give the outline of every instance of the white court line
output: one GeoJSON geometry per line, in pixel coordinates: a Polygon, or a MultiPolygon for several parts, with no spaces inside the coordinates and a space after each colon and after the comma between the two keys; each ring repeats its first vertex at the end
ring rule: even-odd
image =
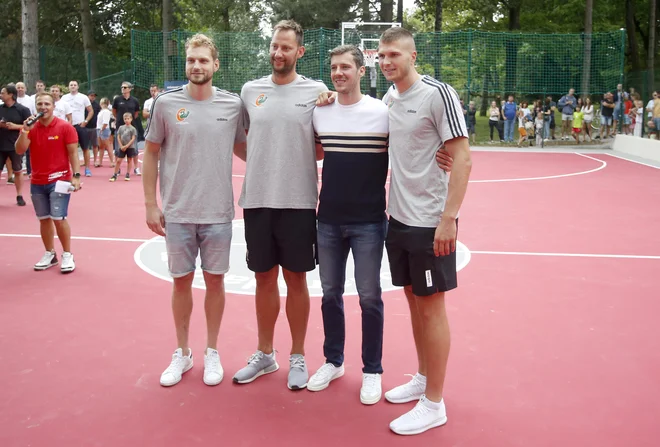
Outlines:
{"type": "MultiPolygon", "coordinates": [[[[468,250],[471,254],[494,255],[530,256],[565,257],[603,258],[628,259],[649,259],[660,260],[660,256],[648,255],[612,254],[595,254],[573,253],[534,252],[495,251],[488,251],[468,250]]],[[[146,243],[153,239],[114,238],[108,237],[98,237],[72,236],[72,239],[77,240],[102,241],[121,242],[133,242],[146,243]]],[[[40,238],[40,235],[24,234],[0,234],[0,237],[27,238],[40,238]]],[[[232,245],[244,245],[239,243],[232,243],[232,245]]]]}
{"type": "MultiPolygon", "coordinates": [[[[73,236],[72,236],[70,237],[74,240],[81,240],[100,241],[123,242],[140,242],[140,243],[148,241],[150,239],[142,239],[122,238],[100,237],[73,236]]],[[[23,234],[0,234],[0,237],[28,238],[41,238],[41,235],[23,234]]]]}
{"type": "MultiPolygon", "coordinates": [[[[602,164],[598,167],[590,170],[571,173],[537,177],[521,178],[490,179],[482,180],[470,180],[469,183],[494,183],[509,182],[526,181],[545,180],[569,177],[593,173],[601,170],[607,167],[607,162],[576,152],[565,152],[567,153],[576,155],[587,158],[602,164]]],[[[232,174],[232,177],[244,178],[246,175],[236,174],[232,174]]],[[[388,178],[386,185],[390,183],[388,178]]],[[[320,175],[318,179],[322,179],[320,175]]]]}
{"type": "Polygon", "coordinates": [[[609,153],[604,154],[606,155],[626,161],[642,165],[656,169],[660,169],[660,167],[649,164],[635,160],[616,155],[609,153]]]}
{"type": "Polygon", "coordinates": [[[660,256],[644,255],[608,254],[596,254],[574,253],[564,253],[542,252],[513,252],[491,251],[477,251],[471,250],[471,254],[494,255],[528,256],[566,257],[597,258],[631,259],[649,259],[660,260],[660,256]]]}

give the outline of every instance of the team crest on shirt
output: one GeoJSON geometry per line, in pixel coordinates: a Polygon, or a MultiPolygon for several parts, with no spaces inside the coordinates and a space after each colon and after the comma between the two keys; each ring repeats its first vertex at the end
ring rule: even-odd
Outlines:
{"type": "Polygon", "coordinates": [[[388,108],[392,108],[393,104],[394,104],[394,100],[391,98],[389,98],[387,106],[388,108]]]}
{"type": "Polygon", "coordinates": [[[255,104],[257,107],[261,106],[266,102],[267,98],[268,97],[264,94],[260,94],[257,98],[255,102],[255,104]]]}
{"type": "Polygon", "coordinates": [[[184,108],[181,108],[177,111],[176,116],[177,121],[182,122],[190,115],[190,111],[184,108]]]}

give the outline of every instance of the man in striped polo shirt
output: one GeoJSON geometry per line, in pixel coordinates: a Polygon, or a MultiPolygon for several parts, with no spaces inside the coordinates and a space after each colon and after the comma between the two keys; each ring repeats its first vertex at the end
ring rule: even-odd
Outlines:
{"type": "Polygon", "coordinates": [[[344,45],[331,50],[331,77],[338,95],[336,101],[329,106],[314,108],[313,122],[316,135],[324,150],[324,163],[318,213],[318,251],[320,275],[323,290],[322,309],[325,336],[324,351],[326,362],[309,380],[308,390],[320,391],[328,387],[330,382],[344,374],[345,325],[343,297],[348,252],[352,250],[355,266],[355,279],[362,311],[362,348],[363,376],[360,399],[363,404],[371,405],[379,401],[382,394],[381,390],[383,327],[383,303],[381,295],[380,272],[387,224],[385,213],[385,185],[388,169],[387,143],[389,128],[387,106],[381,101],[362,94],[360,90],[360,81],[365,72],[363,53],[356,46],[344,45]]]}
{"type": "Polygon", "coordinates": [[[457,287],[455,249],[457,233],[457,217],[467,188],[471,165],[468,137],[458,95],[453,88],[430,77],[418,74],[415,68],[416,51],[412,33],[402,28],[391,28],[382,34],[379,45],[379,65],[387,80],[394,82],[383,99],[389,109],[390,137],[390,153],[392,173],[388,211],[390,218],[386,242],[393,284],[404,288],[410,311],[419,369],[411,381],[387,392],[384,397],[395,404],[418,400],[415,408],[390,423],[391,430],[400,435],[414,435],[445,424],[447,420],[443,396],[443,389],[450,346],[450,334],[445,305],[445,292],[457,287]],[[453,159],[451,178],[435,164],[436,148],[442,144],[453,159]]]}

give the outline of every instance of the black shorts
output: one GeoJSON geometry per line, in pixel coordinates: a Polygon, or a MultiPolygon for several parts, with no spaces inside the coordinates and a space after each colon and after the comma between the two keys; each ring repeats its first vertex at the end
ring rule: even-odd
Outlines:
{"type": "Polygon", "coordinates": [[[279,265],[292,272],[306,272],[314,270],[317,264],[317,242],[316,209],[285,209],[257,208],[255,209],[244,209],[245,237],[247,244],[247,250],[246,259],[248,267],[251,271],[261,273],[266,272],[279,265]]]}
{"type": "Polygon", "coordinates": [[[116,157],[121,158],[123,158],[122,159],[126,157],[131,158],[137,157],[137,149],[135,148],[127,148],[126,151],[121,151],[119,148],[115,153],[116,157]]]}
{"type": "Polygon", "coordinates": [[[456,252],[444,256],[436,257],[433,250],[435,228],[410,227],[390,217],[388,231],[386,239],[386,245],[393,285],[398,286],[412,286],[413,293],[417,296],[428,296],[441,292],[445,292],[457,287],[456,252]]]}
{"type": "Polygon", "coordinates": [[[79,125],[75,125],[74,127],[77,133],[78,137],[78,141],[80,146],[82,150],[90,150],[90,142],[89,129],[86,127],[82,127],[79,125]]]}
{"type": "Polygon", "coordinates": [[[1,172],[8,158],[11,162],[12,168],[15,172],[20,172],[22,169],[22,161],[23,155],[18,155],[14,149],[13,151],[4,152],[4,151],[0,152],[0,161],[1,159],[0,168],[0,172],[1,172]]]}

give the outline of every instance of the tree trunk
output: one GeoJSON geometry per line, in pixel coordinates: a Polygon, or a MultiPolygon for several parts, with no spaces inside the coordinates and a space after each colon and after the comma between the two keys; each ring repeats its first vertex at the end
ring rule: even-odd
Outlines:
{"type": "Polygon", "coordinates": [[[97,66],[95,57],[96,55],[96,46],[93,35],[94,27],[92,19],[89,0],[80,0],[80,10],[82,29],[83,45],[85,54],[86,70],[88,77],[88,82],[90,90],[93,86],[93,80],[98,78],[97,66]]]}
{"type": "Polygon", "coordinates": [[[633,71],[636,71],[640,69],[639,50],[635,25],[635,19],[634,0],[626,0],[625,9],[626,7],[626,24],[628,40],[628,48],[629,56],[633,71]]]}
{"type": "Polygon", "coordinates": [[[368,0],[361,0],[361,16],[362,22],[371,22],[370,1],[368,0]]]}
{"type": "Polygon", "coordinates": [[[443,5],[443,0],[436,0],[435,14],[435,18],[434,31],[436,32],[440,32],[442,31],[442,27],[443,5]]]}
{"type": "Polygon", "coordinates": [[[583,95],[589,95],[590,75],[591,66],[592,34],[593,26],[592,28],[593,8],[593,0],[586,0],[585,9],[584,39],[583,62],[581,93],[583,95]]]}
{"type": "MultiPolygon", "coordinates": [[[[516,87],[517,57],[518,48],[519,48],[518,36],[510,34],[510,35],[506,37],[505,48],[506,52],[505,59],[505,95],[513,94],[516,87]]],[[[510,0],[509,5],[509,31],[520,30],[520,18],[521,0],[510,0]]]]}
{"type": "Polygon", "coordinates": [[[230,13],[229,15],[230,6],[229,2],[223,7],[222,12],[222,29],[225,33],[230,31],[230,13]]]}
{"type": "Polygon", "coordinates": [[[657,0],[650,0],[649,21],[649,37],[647,66],[648,68],[648,84],[650,89],[654,89],[654,74],[656,39],[656,29],[657,25],[656,21],[657,17],[656,15],[657,9],[657,0]]]}
{"type": "Polygon", "coordinates": [[[40,69],[38,27],[38,0],[21,0],[22,36],[22,80],[28,89],[32,88],[39,78],[40,69]]]}
{"type": "Polygon", "coordinates": [[[170,34],[173,22],[173,15],[172,0],[162,0],[162,23],[163,45],[164,82],[172,80],[172,74],[169,61],[170,45],[170,34]]]}
{"type": "Polygon", "coordinates": [[[434,47],[434,73],[437,80],[442,80],[441,68],[442,70],[442,59],[441,38],[442,26],[443,4],[443,0],[436,0],[435,15],[434,32],[435,30],[434,39],[435,44],[434,47]]]}
{"type": "Polygon", "coordinates": [[[381,5],[380,18],[381,22],[393,22],[393,0],[381,0],[381,5]]]}
{"type": "Polygon", "coordinates": [[[403,0],[397,0],[397,22],[402,24],[403,22],[403,10],[404,12],[403,4],[403,0]]]}

